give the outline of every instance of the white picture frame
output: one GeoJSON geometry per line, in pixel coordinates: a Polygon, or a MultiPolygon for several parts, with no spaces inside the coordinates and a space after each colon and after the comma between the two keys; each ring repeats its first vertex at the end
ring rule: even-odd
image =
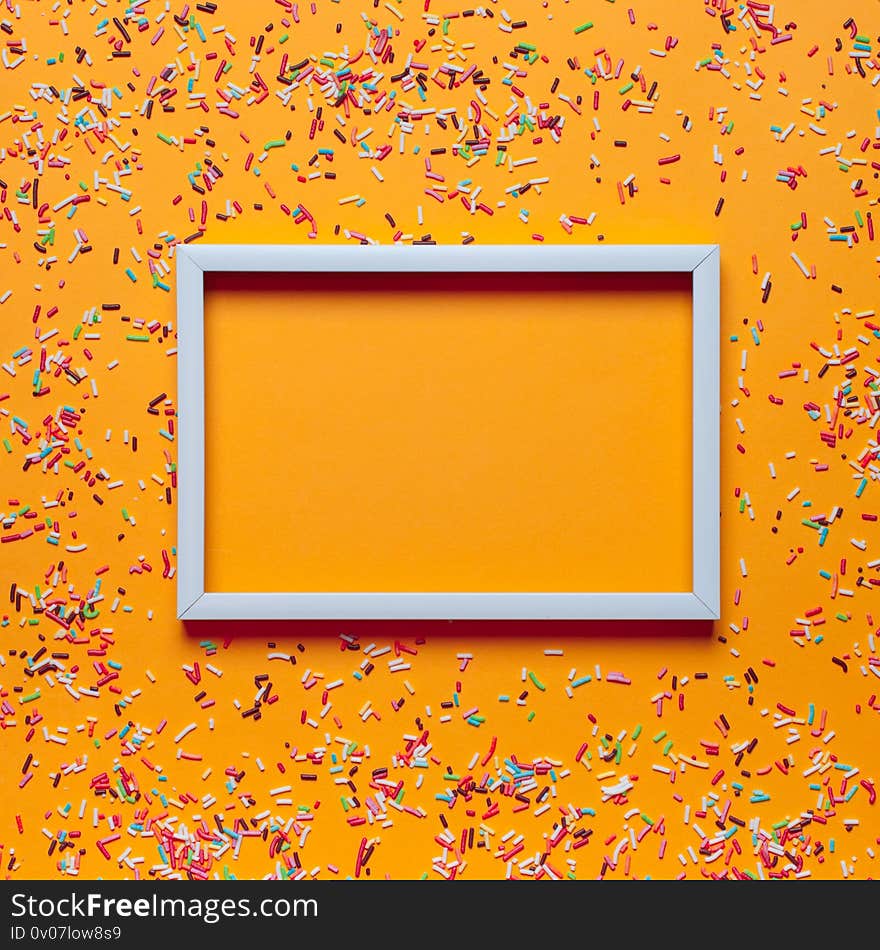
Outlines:
{"type": "Polygon", "coordinates": [[[186,620],[333,619],[573,619],[598,620],[717,620],[720,610],[719,415],[720,254],[718,245],[470,246],[182,245],[177,246],[178,402],[178,494],[177,619],[186,620]],[[293,272],[369,273],[380,272],[551,272],[635,273],[678,272],[691,274],[693,295],[692,362],[692,589],[688,591],[614,592],[271,592],[208,592],[205,588],[205,454],[204,273],[209,272],[293,272]]]}

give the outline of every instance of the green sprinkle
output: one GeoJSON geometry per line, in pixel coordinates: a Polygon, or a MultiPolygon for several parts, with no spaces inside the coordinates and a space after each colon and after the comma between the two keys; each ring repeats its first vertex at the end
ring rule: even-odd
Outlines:
{"type": "Polygon", "coordinates": [[[528,675],[531,680],[536,687],[537,688],[542,691],[545,691],[546,689],[545,685],[540,682],[532,671],[529,671],[528,675]]]}
{"type": "Polygon", "coordinates": [[[578,35],[589,30],[593,28],[593,23],[589,21],[575,27],[574,31],[575,35],[578,35]]]}

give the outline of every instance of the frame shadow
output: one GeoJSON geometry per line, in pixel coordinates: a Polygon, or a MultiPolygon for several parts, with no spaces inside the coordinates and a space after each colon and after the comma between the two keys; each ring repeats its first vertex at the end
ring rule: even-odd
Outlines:
{"type": "Polygon", "coordinates": [[[595,639],[642,639],[654,641],[709,639],[716,624],[710,620],[508,620],[501,619],[457,620],[311,620],[180,620],[187,637],[223,640],[238,638],[284,640],[318,637],[334,637],[344,633],[367,639],[383,638],[400,640],[424,637],[459,638],[474,640],[499,638],[552,642],[552,637],[595,639]]]}

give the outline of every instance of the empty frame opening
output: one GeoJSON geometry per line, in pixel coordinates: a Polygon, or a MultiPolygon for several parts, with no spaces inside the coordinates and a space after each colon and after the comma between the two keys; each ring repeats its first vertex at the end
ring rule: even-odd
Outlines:
{"type": "Polygon", "coordinates": [[[692,291],[690,274],[492,273],[205,273],[205,585],[208,592],[683,592],[692,590],[692,291]]]}

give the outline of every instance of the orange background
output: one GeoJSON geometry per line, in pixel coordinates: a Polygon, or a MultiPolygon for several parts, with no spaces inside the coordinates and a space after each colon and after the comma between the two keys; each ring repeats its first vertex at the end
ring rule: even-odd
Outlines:
{"type": "Polygon", "coordinates": [[[206,586],[211,591],[674,591],[691,590],[691,293],[688,275],[609,277],[525,274],[510,278],[465,274],[322,277],[221,275],[206,281],[206,586]]]}
{"type": "MultiPolygon", "coordinates": [[[[172,876],[475,877],[877,876],[876,598],[876,505],[872,407],[878,265],[866,215],[876,211],[878,144],[873,52],[858,74],[852,53],[877,41],[877,4],[776,3],[774,34],[758,11],[726,28],[717,2],[580,4],[517,2],[489,17],[422,18],[424,3],[335,4],[320,0],[286,28],[283,5],[225,3],[183,25],[146,4],[142,32],[123,6],[25,4],[11,24],[0,94],[0,168],[8,212],[0,221],[0,351],[17,375],[0,370],[3,537],[27,534],[0,546],[0,574],[13,594],[2,621],[0,840],[4,873],[15,878],[172,876]],[[208,242],[462,242],[719,242],[722,256],[722,620],[710,630],[682,625],[334,624],[182,626],[174,620],[175,578],[163,575],[163,551],[174,566],[176,445],[168,429],[176,404],[172,247],[203,228],[208,242]],[[284,54],[337,75],[351,56],[360,105],[334,96],[345,77],[294,89],[275,80],[284,54]],[[56,469],[25,458],[41,451],[48,416],[64,449],[56,469]],[[368,822],[383,767],[401,808],[368,822]],[[399,109],[456,108],[460,128],[433,112],[410,122],[400,153],[399,109]],[[393,64],[361,52],[381,42],[360,13],[392,32],[393,64]],[[492,83],[448,88],[448,65],[479,68],[492,83]],[[28,676],[30,659],[44,647],[65,670],[28,676]],[[41,349],[74,367],[78,385],[54,363],[34,381],[41,349]],[[425,88],[395,81],[411,53],[425,88]],[[487,155],[453,154],[453,145],[489,138],[487,155]],[[273,683],[259,719],[245,713],[266,685],[273,683]],[[223,828],[259,831],[236,848],[223,828]],[[376,115],[374,106],[392,93],[402,105],[376,115]],[[71,618],[71,636],[44,612],[48,610],[71,618]],[[363,667],[367,646],[392,647],[363,667]],[[84,84],[64,108],[54,95],[84,84]],[[563,808],[572,817],[568,833],[557,839],[563,808]],[[455,843],[443,849],[441,814],[455,843]]],[[[253,348],[274,361],[272,344],[254,337],[253,348]]]]}

